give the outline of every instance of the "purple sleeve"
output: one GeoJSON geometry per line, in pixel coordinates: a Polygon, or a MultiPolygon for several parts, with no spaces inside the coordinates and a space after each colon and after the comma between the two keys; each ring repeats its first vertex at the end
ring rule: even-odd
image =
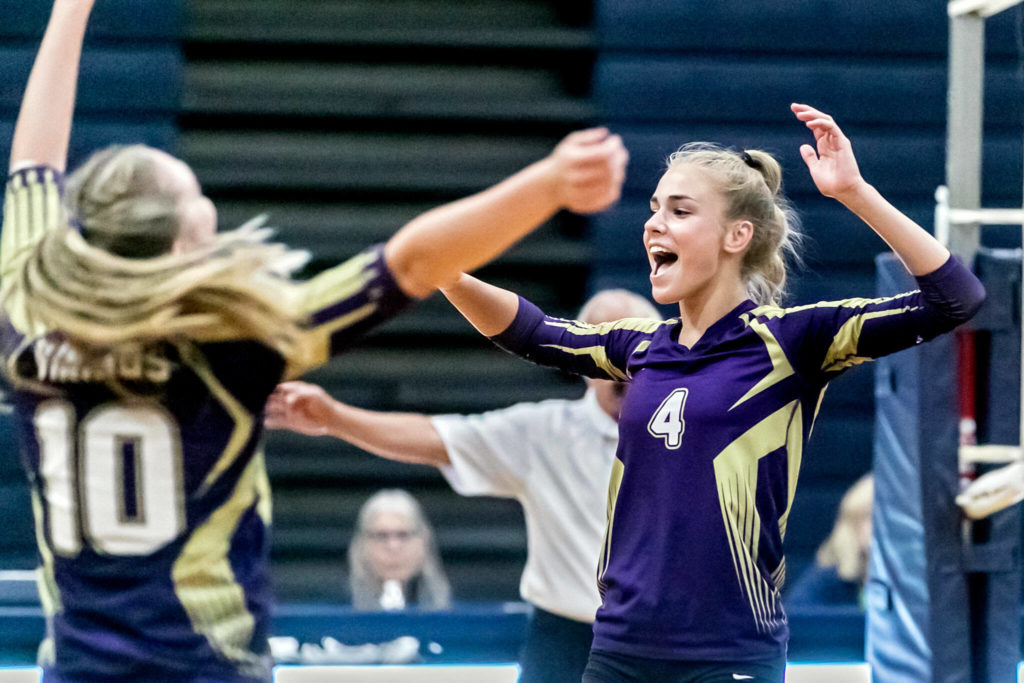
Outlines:
{"type": "Polygon", "coordinates": [[[322,273],[303,285],[304,298],[303,309],[308,316],[313,331],[326,336],[328,347],[326,355],[330,356],[338,353],[374,328],[390,319],[409,305],[411,300],[398,285],[386,264],[383,245],[377,245],[322,273]]]}
{"type": "Polygon", "coordinates": [[[916,279],[921,289],[890,297],[871,299],[851,299],[834,302],[824,302],[787,311],[780,321],[779,334],[795,365],[803,375],[822,373],[825,381],[848,367],[920,344],[952,330],[972,317],[984,301],[985,293],[980,281],[953,256],[939,269],[916,279]]]}
{"type": "Polygon", "coordinates": [[[951,255],[945,264],[933,272],[916,278],[920,290],[906,295],[908,310],[904,314],[890,318],[878,317],[866,321],[861,332],[857,351],[859,355],[876,358],[931,340],[940,335],[951,331],[959,325],[971,319],[985,300],[985,290],[979,279],[951,255]]]}
{"type": "Polygon", "coordinates": [[[931,273],[916,278],[926,306],[932,311],[937,320],[944,320],[946,329],[940,331],[947,331],[972,318],[984,302],[986,295],[984,287],[978,278],[965,267],[961,263],[955,256],[951,256],[944,265],[931,273]]]}
{"type": "Polygon", "coordinates": [[[531,362],[594,378],[628,381],[627,361],[630,353],[642,339],[650,338],[650,332],[662,322],[646,319],[629,319],[595,325],[548,316],[532,303],[521,297],[516,317],[506,330],[491,338],[496,345],[531,362]]]}

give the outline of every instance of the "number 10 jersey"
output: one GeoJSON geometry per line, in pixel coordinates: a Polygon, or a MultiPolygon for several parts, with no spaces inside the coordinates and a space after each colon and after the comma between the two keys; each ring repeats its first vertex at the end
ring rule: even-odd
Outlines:
{"type": "MultiPolygon", "coordinates": [[[[40,654],[48,680],[263,681],[270,679],[268,550],[271,501],[260,443],[264,402],[287,370],[279,353],[254,340],[128,344],[106,351],[91,351],[56,331],[25,330],[17,322],[29,318],[9,296],[0,319],[0,350],[8,367],[35,381],[12,389],[23,462],[30,481],[40,557],[40,593],[48,618],[48,635],[40,654]]],[[[374,248],[304,284],[300,299],[322,362],[368,328],[391,316],[408,302],[386,268],[381,248],[374,248]]],[[[44,167],[18,171],[8,182],[0,257],[4,277],[47,230],[68,229],[60,205],[61,174],[44,167]]]]}

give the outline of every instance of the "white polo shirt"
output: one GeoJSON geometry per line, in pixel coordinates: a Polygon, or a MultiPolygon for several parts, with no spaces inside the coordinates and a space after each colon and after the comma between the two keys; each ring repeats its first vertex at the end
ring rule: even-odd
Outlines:
{"type": "Polygon", "coordinates": [[[600,602],[596,581],[597,565],[606,524],[608,486],[618,438],[617,423],[601,409],[591,390],[580,399],[525,403],[477,415],[440,415],[431,420],[444,442],[452,465],[440,469],[456,493],[469,496],[485,495],[518,499],[523,506],[528,542],[527,559],[519,587],[523,599],[547,611],[578,621],[592,622],[600,602]]]}

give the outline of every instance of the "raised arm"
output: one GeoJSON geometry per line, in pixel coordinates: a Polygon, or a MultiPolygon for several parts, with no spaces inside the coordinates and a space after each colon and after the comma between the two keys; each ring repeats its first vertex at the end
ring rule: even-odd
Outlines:
{"type": "Polygon", "coordinates": [[[427,416],[419,414],[374,412],[353,407],[334,400],[321,387],[303,382],[287,382],[280,385],[270,397],[266,406],[265,423],[269,429],[285,429],[315,436],[330,436],[343,440],[377,456],[408,463],[432,465],[438,467],[449,464],[449,458],[443,441],[427,416]]]}
{"type": "Polygon", "coordinates": [[[11,148],[10,170],[29,165],[46,164],[60,171],[65,170],[76,92],[82,43],[94,0],[55,0],[48,25],[28,82],[17,121],[11,148]]]}
{"type": "Polygon", "coordinates": [[[549,155],[496,185],[477,194],[430,211],[416,218],[400,230],[388,243],[385,250],[385,259],[399,286],[410,296],[421,297],[456,280],[460,273],[472,270],[486,263],[562,209],[585,213],[602,210],[618,199],[628,157],[620,138],[601,127],[569,134],[549,155]]]}
{"type": "Polygon", "coordinates": [[[831,116],[804,104],[792,104],[791,108],[798,119],[804,122],[813,133],[816,141],[816,148],[806,144],[801,146],[800,151],[817,187],[824,195],[838,200],[865,222],[883,239],[913,275],[920,276],[934,272],[949,259],[950,253],[933,236],[887,201],[876,189],[865,181],[861,175],[850,143],[831,116]]]}

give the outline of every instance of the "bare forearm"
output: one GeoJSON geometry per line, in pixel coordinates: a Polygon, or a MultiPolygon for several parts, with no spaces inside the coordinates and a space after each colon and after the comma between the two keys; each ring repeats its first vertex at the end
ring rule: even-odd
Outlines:
{"type": "Polygon", "coordinates": [[[30,163],[46,164],[63,171],[66,163],[79,69],[79,63],[86,26],[93,4],[92,0],[57,0],[54,4],[50,19],[26,88],[14,133],[10,162],[11,168],[30,163]]]}
{"type": "Polygon", "coordinates": [[[404,290],[412,296],[424,296],[435,289],[448,285],[462,272],[472,270],[489,261],[522,237],[555,214],[560,208],[552,160],[547,158],[533,164],[500,183],[482,192],[432,210],[411,221],[390,240],[384,252],[388,266],[404,290]]]}
{"type": "Polygon", "coordinates": [[[336,402],[333,407],[331,421],[327,426],[329,435],[341,439],[377,456],[402,462],[431,465],[438,467],[449,464],[448,454],[442,439],[427,416],[413,413],[387,413],[364,410],[336,402]]]}
{"type": "Polygon", "coordinates": [[[842,203],[870,226],[888,245],[913,275],[918,276],[933,272],[945,263],[949,257],[949,251],[923,228],[897,209],[872,186],[865,183],[849,195],[839,198],[842,203]]]}
{"type": "Polygon", "coordinates": [[[445,296],[474,327],[484,336],[491,337],[505,331],[515,319],[518,310],[519,300],[518,295],[464,274],[452,285],[441,290],[445,296]]]}

